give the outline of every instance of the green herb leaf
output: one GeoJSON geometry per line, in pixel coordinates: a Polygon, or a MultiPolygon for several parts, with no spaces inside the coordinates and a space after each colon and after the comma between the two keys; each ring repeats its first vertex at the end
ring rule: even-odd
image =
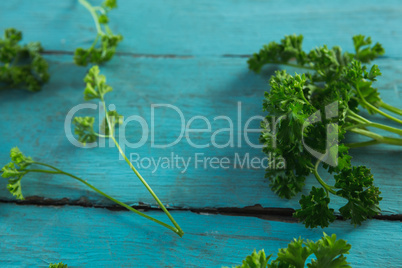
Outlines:
{"type": "Polygon", "coordinates": [[[328,268],[335,268],[342,267],[346,268],[351,267],[346,260],[345,254],[349,254],[349,250],[351,249],[351,245],[344,240],[337,240],[335,234],[328,236],[325,232],[323,237],[316,242],[308,241],[307,244],[309,248],[316,258],[312,260],[311,264],[307,264],[307,267],[312,268],[319,268],[323,267],[328,268]]]}
{"type": "Polygon", "coordinates": [[[75,126],[74,134],[78,135],[78,141],[85,145],[87,143],[91,143],[96,141],[97,140],[97,136],[93,128],[93,125],[95,121],[95,117],[76,117],[73,119],[73,123],[75,126]]]}
{"type": "Polygon", "coordinates": [[[25,45],[18,45],[22,38],[22,32],[12,28],[5,30],[3,39],[0,39],[0,83],[4,83],[8,88],[24,88],[30,91],[39,91],[43,85],[49,80],[48,65],[47,61],[39,54],[44,51],[39,42],[32,42],[25,45]]]}
{"type": "Polygon", "coordinates": [[[110,86],[106,84],[106,78],[104,75],[100,75],[100,71],[98,66],[96,65],[91,68],[86,76],[85,75],[84,82],[86,83],[86,87],[84,91],[84,99],[87,100],[98,99],[102,100],[105,94],[112,91],[113,90],[110,86]]]}
{"type": "Polygon", "coordinates": [[[319,226],[324,227],[328,227],[329,223],[333,222],[336,218],[334,214],[334,210],[329,208],[328,206],[330,199],[326,194],[323,188],[317,188],[313,186],[311,191],[308,196],[302,195],[302,196],[299,202],[302,208],[295,211],[294,217],[298,218],[305,224],[306,228],[313,228],[319,226]]]}
{"type": "Polygon", "coordinates": [[[51,263],[49,264],[49,268],[68,268],[68,267],[67,265],[62,263],[62,262],[58,263],[53,263],[55,264],[51,263]]]}

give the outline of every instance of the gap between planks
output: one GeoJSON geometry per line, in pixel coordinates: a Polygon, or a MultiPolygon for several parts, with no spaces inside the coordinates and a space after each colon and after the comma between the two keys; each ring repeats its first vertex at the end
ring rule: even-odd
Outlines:
{"type": "MultiPolygon", "coordinates": [[[[294,223],[298,222],[297,219],[293,218],[294,209],[290,208],[268,208],[257,204],[253,206],[247,206],[242,208],[234,207],[210,208],[183,208],[179,207],[169,208],[169,211],[187,211],[202,215],[214,214],[214,215],[239,216],[254,217],[259,218],[264,220],[294,223]]],[[[107,209],[113,211],[126,211],[127,209],[117,205],[100,205],[91,203],[84,197],[77,200],[69,200],[68,198],[56,199],[49,199],[37,196],[34,196],[28,197],[23,201],[11,200],[0,200],[0,203],[5,203],[29,206],[56,206],[54,207],[70,206],[89,207],[107,209]]],[[[372,217],[375,219],[393,221],[402,221],[402,214],[394,214],[392,215],[379,215],[372,217]]],[[[150,206],[151,205],[140,202],[139,205],[133,206],[132,207],[141,211],[163,211],[159,208],[150,206]]],[[[344,220],[342,216],[337,215],[337,220],[344,220]]]]}

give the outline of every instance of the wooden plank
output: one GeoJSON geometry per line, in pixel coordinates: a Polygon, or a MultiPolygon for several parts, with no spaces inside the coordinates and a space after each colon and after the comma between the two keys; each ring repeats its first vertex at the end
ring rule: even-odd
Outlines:
{"type": "MultiPolygon", "coordinates": [[[[215,215],[200,215],[189,212],[172,212],[173,215],[185,231],[185,235],[181,238],[171,232],[129,212],[122,211],[114,212],[102,209],[75,207],[52,207],[20,206],[13,204],[0,204],[0,234],[2,242],[0,246],[0,262],[6,267],[46,267],[48,263],[62,261],[72,267],[212,267],[232,266],[240,263],[243,258],[254,250],[264,248],[266,252],[276,254],[279,248],[285,247],[295,236],[317,241],[322,235],[322,229],[306,230],[302,224],[267,221],[255,218],[215,215]]],[[[336,233],[338,238],[346,240],[353,246],[347,258],[353,267],[399,267],[401,261],[401,246],[402,232],[400,222],[372,220],[355,229],[347,222],[337,221],[324,231],[328,234],[336,233]]],[[[162,212],[148,212],[152,216],[161,218],[162,212]]]]}
{"type": "MultiPolygon", "coordinates": [[[[399,45],[402,41],[402,19],[400,15],[402,6],[400,1],[351,1],[345,0],[333,2],[323,1],[279,1],[241,0],[219,1],[209,0],[200,2],[178,1],[137,1],[119,1],[119,8],[110,14],[112,30],[123,34],[125,39],[119,48],[120,52],[143,54],[208,55],[249,54],[259,49],[263,43],[282,38],[286,34],[304,34],[306,38],[306,48],[311,48],[322,44],[341,45],[349,50],[353,48],[351,40],[352,35],[359,34],[371,35],[373,39],[384,43],[388,56],[401,58],[399,45]]],[[[79,46],[91,46],[95,29],[89,13],[76,0],[64,1],[21,1],[1,1],[0,6],[2,22],[0,28],[15,27],[24,31],[26,40],[41,41],[47,50],[72,51],[79,46]]]]}
{"type": "MultiPolygon", "coordinates": [[[[160,169],[153,173],[153,167],[140,170],[162,201],[172,207],[198,208],[209,207],[241,207],[258,204],[267,207],[298,208],[298,197],[289,201],[280,199],[270,191],[262,169],[241,168],[218,169],[195,167],[194,158],[196,153],[202,153],[206,156],[228,157],[233,162],[236,153],[242,156],[249,154],[250,158],[263,156],[261,150],[248,147],[243,135],[241,148],[237,144],[238,133],[237,102],[242,102],[242,129],[249,117],[262,114],[261,107],[263,93],[267,88],[266,80],[269,74],[255,75],[247,70],[244,58],[207,58],[177,59],[132,58],[123,56],[102,69],[115,91],[107,95],[107,102],[115,104],[119,112],[125,116],[138,115],[144,118],[150,127],[151,104],[170,103],[183,111],[187,123],[192,116],[201,115],[211,121],[212,131],[229,127],[225,120],[213,120],[215,116],[224,115],[233,119],[235,147],[194,149],[184,137],[176,146],[165,149],[152,148],[150,138],[145,145],[137,149],[126,149],[127,154],[136,152],[142,157],[170,157],[172,153],[185,157],[192,157],[191,165],[184,174],[180,168],[160,169]]],[[[82,102],[84,68],[75,67],[69,56],[49,56],[52,78],[41,92],[33,94],[25,91],[0,91],[2,117],[0,119],[0,160],[1,166],[9,161],[8,153],[11,147],[18,146],[27,154],[84,178],[94,185],[117,198],[134,205],[141,202],[155,206],[155,202],[131,171],[125,162],[118,160],[117,148],[104,148],[84,149],[74,147],[67,139],[64,130],[64,122],[69,109],[82,102]]],[[[372,168],[377,184],[382,190],[384,198],[381,204],[384,214],[401,213],[401,202],[400,179],[402,174],[400,165],[401,151],[393,146],[374,146],[370,148],[351,151],[356,164],[365,164],[372,168]]],[[[92,203],[103,204],[108,203],[83,185],[69,178],[58,176],[31,175],[23,180],[23,191],[26,197],[37,196],[55,199],[68,198],[73,201],[85,196],[92,203]]],[[[384,59],[377,62],[383,71],[385,77],[377,82],[384,100],[394,105],[400,104],[399,94],[394,89],[400,81],[398,74],[402,69],[402,61],[384,59]]],[[[155,138],[158,144],[166,144],[176,140],[180,131],[180,121],[177,113],[168,109],[162,109],[155,112],[155,138]]],[[[142,134],[139,123],[131,122],[126,133],[129,141],[136,142],[142,134]]],[[[211,143],[211,133],[191,134],[191,139],[198,144],[211,143]]],[[[0,198],[4,200],[12,199],[6,189],[4,180],[0,187],[0,198]]],[[[227,143],[229,132],[219,134],[219,144],[227,143]]],[[[309,178],[304,194],[315,184],[315,179],[309,178]]],[[[253,143],[258,143],[258,133],[254,133],[249,136],[253,143]]],[[[97,116],[97,111],[87,110],[80,114],[97,116]]],[[[335,200],[332,207],[336,208],[343,204],[343,200],[335,200]]],[[[253,125],[258,128],[259,120],[255,120],[253,125]]],[[[325,180],[330,180],[330,176],[324,176],[325,180]]]]}

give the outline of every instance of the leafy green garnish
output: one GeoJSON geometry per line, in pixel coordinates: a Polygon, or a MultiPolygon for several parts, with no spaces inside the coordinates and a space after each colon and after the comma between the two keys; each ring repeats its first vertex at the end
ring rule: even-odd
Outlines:
{"type": "Polygon", "coordinates": [[[68,268],[68,267],[67,265],[62,263],[62,262],[58,263],[53,263],[55,264],[51,263],[49,264],[49,268],[68,268]]]}
{"type": "Polygon", "coordinates": [[[59,174],[67,176],[79,181],[106,198],[124,207],[133,212],[165,227],[174,232],[181,237],[184,233],[166,208],[143,178],[127,158],[116,139],[114,135],[114,130],[117,125],[122,124],[123,118],[115,110],[111,111],[107,110],[104,98],[106,93],[112,91],[112,87],[106,84],[106,77],[100,74],[98,66],[94,66],[89,71],[84,80],[86,83],[86,87],[84,91],[84,100],[100,99],[105,113],[101,127],[104,134],[96,133],[94,129],[95,117],[76,117],[72,120],[75,127],[75,133],[78,137],[78,140],[83,144],[95,142],[99,137],[112,139],[119,151],[136,175],[144,185],[164,212],[172,222],[173,226],[167,224],[159,220],[139,211],[124,203],[106,194],[90,184],[85,180],[67,172],[61,170],[51,165],[32,160],[32,158],[26,156],[16,147],[11,150],[10,154],[11,162],[4,166],[1,170],[1,177],[8,179],[7,189],[18,199],[24,200],[21,189],[21,180],[23,176],[29,173],[36,173],[59,174]],[[37,169],[36,167],[45,167],[45,169],[37,169]]]}
{"type": "Polygon", "coordinates": [[[77,48],[74,55],[74,60],[76,64],[81,66],[85,66],[89,63],[100,64],[110,60],[114,56],[118,43],[123,40],[123,35],[115,35],[108,26],[109,20],[108,16],[108,12],[117,7],[117,3],[116,0],[106,0],[99,6],[93,6],[85,0],[79,0],[80,3],[90,12],[96,26],[97,31],[97,35],[93,43],[90,48],[86,49],[82,48],[77,48]]]}
{"type": "Polygon", "coordinates": [[[78,141],[85,145],[87,143],[91,143],[96,141],[97,139],[97,135],[94,130],[93,125],[95,121],[95,117],[75,117],[73,120],[73,124],[75,125],[75,129],[74,132],[78,137],[78,141]]]}
{"type": "Polygon", "coordinates": [[[401,120],[379,109],[384,108],[402,116],[402,111],[383,102],[377,90],[373,85],[377,78],[381,73],[377,65],[373,65],[369,70],[364,64],[385,53],[380,44],[371,45],[371,39],[360,35],[354,37],[355,55],[347,52],[342,54],[339,46],[329,49],[325,46],[313,50],[307,53],[302,50],[302,36],[287,36],[278,44],[273,42],[263,48],[258,54],[254,54],[248,61],[250,69],[258,72],[264,64],[273,63],[307,69],[307,73],[291,75],[284,70],[275,72],[269,82],[271,89],[269,93],[265,93],[262,109],[268,113],[262,125],[263,130],[259,140],[265,145],[263,151],[267,154],[274,153],[283,157],[286,162],[286,170],[267,169],[266,176],[269,180],[271,189],[282,198],[291,198],[301,191],[307,176],[313,173],[322,188],[313,188],[309,195],[303,195],[300,200],[301,209],[297,210],[294,216],[302,220],[307,227],[326,227],[335,219],[334,210],[329,207],[331,194],[345,198],[349,202],[339,210],[344,219],[351,219],[352,224],[359,225],[363,221],[380,213],[379,202],[381,200],[379,188],[374,186],[374,181],[369,169],[363,166],[356,167],[352,165],[348,149],[382,143],[394,145],[402,145],[402,139],[383,136],[366,128],[371,127],[402,135],[402,129],[370,121],[359,114],[359,105],[370,113],[377,113],[401,125],[401,120]],[[355,133],[372,138],[367,142],[348,144],[342,143],[347,132],[355,133]],[[335,183],[332,187],[322,180],[317,169],[321,163],[329,173],[334,173],[335,183]],[[269,123],[277,122],[274,127],[269,123]]]}
{"type": "Polygon", "coordinates": [[[346,243],[347,241],[340,239],[338,241],[335,234],[329,236],[324,233],[324,236],[316,242],[308,240],[306,241],[300,238],[296,239],[289,243],[287,248],[283,248],[279,249],[278,256],[277,258],[268,263],[269,259],[272,255],[266,257],[264,250],[259,251],[258,253],[255,251],[250,255],[245,258],[240,266],[234,266],[238,268],[304,268],[306,260],[314,253],[314,256],[310,263],[306,264],[308,268],[337,268],[341,267],[346,268],[351,267],[346,260],[345,254],[349,254],[349,250],[351,249],[351,245],[346,243]]]}
{"type": "Polygon", "coordinates": [[[31,42],[25,45],[20,45],[19,43],[22,39],[22,32],[12,28],[10,28],[5,30],[3,39],[0,39],[0,85],[4,83],[6,87],[22,88],[26,88],[27,90],[35,92],[40,90],[43,84],[44,84],[49,80],[48,65],[47,61],[42,57],[40,53],[43,52],[43,48],[39,42],[31,42]]]}

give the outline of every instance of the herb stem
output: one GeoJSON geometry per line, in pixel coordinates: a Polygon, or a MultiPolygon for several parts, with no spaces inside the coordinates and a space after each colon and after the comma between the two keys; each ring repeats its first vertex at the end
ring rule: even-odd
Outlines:
{"type": "Polygon", "coordinates": [[[330,186],[324,182],[318,173],[318,167],[321,161],[322,160],[318,159],[313,170],[313,172],[317,180],[327,192],[327,196],[329,191],[331,193],[335,195],[336,195],[335,189],[334,191],[331,187],[332,186],[330,186]]]}
{"type": "Polygon", "coordinates": [[[346,127],[345,126],[345,130],[349,130],[357,128],[372,127],[378,128],[381,129],[394,133],[401,135],[402,135],[402,129],[400,129],[377,123],[371,122],[369,123],[359,124],[346,127]]]}
{"type": "Polygon", "coordinates": [[[102,30],[94,7],[85,0],[79,0],[80,4],[82,5],[90,12],[95,24],[98,34],[103,35],[104,35],[103,31],[102,30]]]}
{"type": "Polygon", "coordinates": [[[376,133],[369,131],[361,129],[351,129],[350,131],[361,135],[369,137],[379,142],[380,143],[395,145],[397,145],[401,146],[402,144],[402,139],[389,137],[385,137],[376,133]]]}
{"type": "Polygon", "coordinates": [[[381,107],[396,114],[401,115],[402,115],[402,110],[386,103],[382,101],[380,103],[380,107],[381,107]]]}
{"type": "Polygon", "coordinates": [[[348,108],[347,112],[349,115],[347,116],[353,116],[351,117],[356,118],[362,122],[367,123],[371,123],[371,121],[370,121],[356,113],[349,109],[348,108]]]}
{"type": "Polygon", "coordinates": [[[108,113],[105,102],[102,95],[101,100],[102,104],[105,111],[106,122],[107,122],[109,129],[110,133],[110,137],[113,141],[118,149],[120,153],[123,157],[132,170],[140,180],[150,193],[158,204],[159,206],[165,213],[173,224],[177,229],[176,233],[181,237],[182,237],[184,233],[183,231],[160,200],[159,199],[145,180],[129,160],[121,148],[114,136],[113,129],[109,119],[108,113]]]}
{"type": "Polygon", "coordinates": [[[355,148],[369,146],[374,145],[382,143],[376,140],[372,140],[370,141],[354,143],[352,143],[344,144],[348,147],[351,148],[355,148]]]}
{"type": "Polygon", "coordinates": [[[366,101],[364,97],[360,91],[358,86],[355,86],[355,88],[358,94],[361,99],[362,102],[368,107],[374,111],[382,115],[387,118],[396,122],[400,124],[402,124],[402,120],[401,120],[390,115],[382,111],[370,103],[366,101]]]}
{"type": "Polygon", "coordinates": [[[38,162],[32,162],[35,164],[46,166],[55,170],[55,171],[48,170],[32,169],[27,170],[27,172],[45,173],[52,174],[60,174],[68,176],[77,180],[86,185],[93,190],[99,194],[110,200],[123,207],[141,216],[146,218],[167,228],[171,230],[181,236],[183,235],[183,232],[169,225],[150,216],[137,210],[126,204],[112,197],[98,189],[84,180],[72,174],[63,171],[50,165],[38,162]]]}

